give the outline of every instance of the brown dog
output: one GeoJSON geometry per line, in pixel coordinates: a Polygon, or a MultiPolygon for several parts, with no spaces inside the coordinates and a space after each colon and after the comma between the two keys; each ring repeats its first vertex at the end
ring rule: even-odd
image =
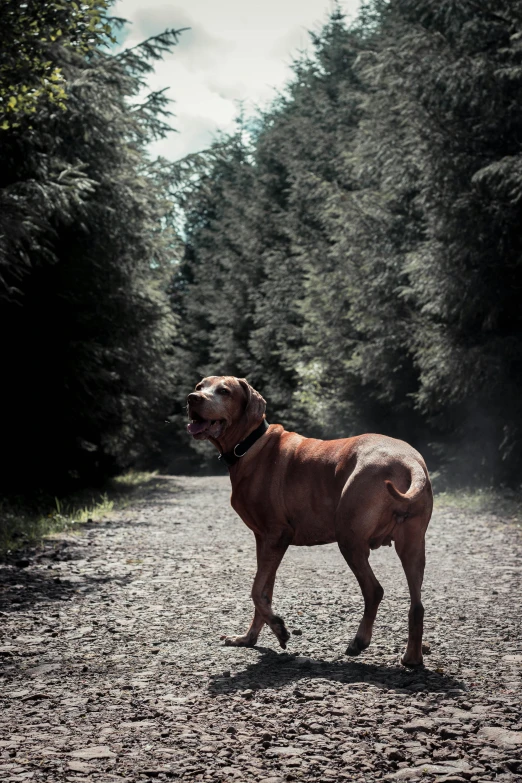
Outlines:
{"type": "Polygon", "coordinates": [[[425,535],[432,512],[433,499],[427,469],[421,455],[405,442],[377,434],[367,434],[345,439],[325,441],[303,437],[276,424],[269,426],[265,420],[265,399],[244,380],[229,376],[212,376],[202,380],[188,397],[189,432],[194,438],[211,440],[229,466],[232,486],[231,505],[255,535],[257,550],[257,571],[251,592],[256,614],[246,635],[225,639],[225,645],[254,646],[265,623],[271,628],[284,649],[289,636],[283,620],[272,612],[272,595],[276,572],[289,545],[306,546],[336,542],[358,581],[364,598],[364,614],[356,635],[345,652],[356,656],[370,644],[373,625],[383,591],[369,564],[370,551],[393,541],[405,572],[411,597],[408,644],[401,663],[408,666],[422,665],[423,606],[421,602],[421,588],[425,563],[425,535]]]}

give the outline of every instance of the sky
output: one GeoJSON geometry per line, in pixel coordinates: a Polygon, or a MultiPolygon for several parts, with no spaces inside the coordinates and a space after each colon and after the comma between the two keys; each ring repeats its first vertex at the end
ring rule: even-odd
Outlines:
{"type": "MultiPolygon", "coordinates": [[[[176,115],[169,120],[177,132],[151,145],[151,153],[175,160],[208,147],[218,131],[232,132],[241,104],[246,115],[254,114],[256,107],[265,107],[291,77],[291,62],[299,52],[309,48],[309,30],[319,31],[334,7],[334,0],[170,0],[116,0],[110,14],[130,20],[124,31],[123,46],[129,47],[167,28],[191,28],[182,34],[179,43],[164,60],[156,63],[155,72],[149,79],[150,90],[169,88],[167,94],[174,102],[170,108],[176,115]]],[[[339,5],[349,20],[355,17],[360,0],[340,0],[339,5]]]]}

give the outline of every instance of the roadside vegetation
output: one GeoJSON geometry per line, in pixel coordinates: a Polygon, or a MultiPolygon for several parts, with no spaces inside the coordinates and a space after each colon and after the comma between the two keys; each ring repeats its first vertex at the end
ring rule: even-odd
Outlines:
{"type": "Polygon", "coordinates": [[[517,527],[522,531],[522,494],[507,488],[477,488],[473,489],[461,489],[457,491],[442,491],[435,494],[435,503],[437,508],[450,508],[464,511],[468,513],[485,514],[493,515],[517,527]]]}
{"type": "Polygon", "coordinates": [[[80,530],[83,524],[105,518],[110,518],[112,512],[122,509],[139,499],[155,487],[156,473],[131,471],[106,482],[103,489],[84,490],[76,495],[61,500],[57,498],[37,499],[30,507],[21,499],[4,500],[0,502],[0,559],[11,556],[20,551],[41,544],[43,540],[64,532],[73,533],[80,530]]]}

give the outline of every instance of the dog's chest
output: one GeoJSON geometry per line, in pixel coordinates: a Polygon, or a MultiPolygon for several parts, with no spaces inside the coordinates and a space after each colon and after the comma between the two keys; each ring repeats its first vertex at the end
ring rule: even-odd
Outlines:
{"type": "Polygon", "coordinates": [[[331,543],[336,540],[334,525],[327,519],[319,519],[307,516],[303,518],[290,520],[290,524],[294,531],[292,544],[298,546],[311,546],[331,543]]]}

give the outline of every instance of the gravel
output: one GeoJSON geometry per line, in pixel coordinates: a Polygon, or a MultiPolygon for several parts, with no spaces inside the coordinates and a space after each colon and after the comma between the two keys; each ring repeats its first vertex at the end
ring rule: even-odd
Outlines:
{"type": "Polygon", "coordinates": [[[521,604],[522,547],[519,532],[500,517],[437,506],[428,533],[426,580],[424,589],[426,668],[411,672],[398,664],[407,636],[408,593],[403,572],[392,548],[372,552],[371,563],[385,590],[370,648],[355,660],[343,655],[362,615],[362,599],[356,582],[336,547],[290,548],[278,573],[273,608],[284,617],[292,637],[284,653],[266,628],[256,649],[224,647],[219,636],[245,632],[251,616],[250,588],[255,568],[254,537],[229,507],[229,477],[160,478],[153,492],[112,518],[84,526],[77,535],[62,536],[13,563],[0,566],[0,781],[106,782],[174,779],[245,782],[414,780],[446,782],[522,781],[522,663],[521,604]]]}

